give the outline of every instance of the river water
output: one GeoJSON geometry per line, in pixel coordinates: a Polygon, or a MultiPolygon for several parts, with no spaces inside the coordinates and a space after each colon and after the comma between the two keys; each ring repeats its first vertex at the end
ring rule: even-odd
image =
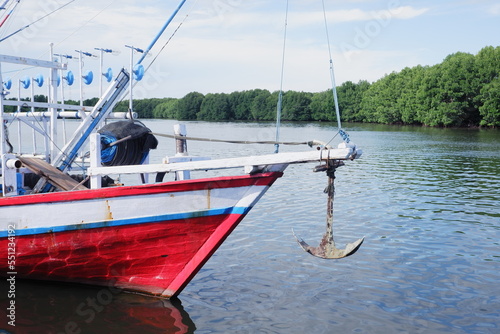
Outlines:
{"type": "MultiPolygon", "coordinates": [[[[0,324],[11,333],[344,333],[500,333],[500,130],[450,129],[347,124],[346,128],[351,138],[364,152],[361,159],[347,163],[337,171],[334,211],[334,232],[338,248],[363,236],[366,240],[356,254],[340,260],[326,260],[313,257],[302,250],[295,240],[292,231],[312,245],[318,244],[325,228],[327,198],[323,191],[328,181],[324,173],[312,173],[313,164],[290,166],[181,294],[178,300],[171,302],[96,288],[17,281],[16,290],[16,328],[4,325],[5,317],[0,324]]],[[[244,140],[274,140],[273,124],[186,122],[189,136],[244,140]]],[[[189,152],[194,155],[226,157],[273,152],[273,145],[248,145],[196,142],[188,142],[189,152]]],[[[283,124],[280,138],[285,141],[331,140],[336,130],[332,124],[283,124]]],[[[153,154],[152,161],[174,153],[174,142],[160,138],[160,147],[153,154]]],[[[171,133],[174,121],[144,120],[154,132],[171,133]]],[[[307,147],[282,146],[280,151],[307,150],[307,147]]],[[[8,293],[1,292],[0,299],[4,310],[8,293]]]]}

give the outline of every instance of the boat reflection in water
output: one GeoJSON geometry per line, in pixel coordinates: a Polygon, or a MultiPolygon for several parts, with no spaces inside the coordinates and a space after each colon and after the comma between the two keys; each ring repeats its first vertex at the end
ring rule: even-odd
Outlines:
{"type": "MultiPolygon", "coordinates": [[[[34,281],[16,280],[15,297],[15,328],[5,322],[10,320],[4,317],[0,323],[0,328],[7,330],[0,333],[52,333],[56,334],[65,333],[177,333],[193,333],[196,328],[189,315],[183,308],[180,300],[176,298],[168,300],[128,293],[112,287],[101,288],[92,286],[56,284],[34,281]]],[[[4,279],[1,284],[0,307],[5,310],[12,299],[7,299],[9,287],[4,279]]]]}

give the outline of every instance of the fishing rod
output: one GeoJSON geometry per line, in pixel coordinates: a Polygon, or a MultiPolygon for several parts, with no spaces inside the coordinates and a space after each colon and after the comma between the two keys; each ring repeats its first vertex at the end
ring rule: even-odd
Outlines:
{"type": "Polygon", "coordinates": [[[6,9],[6,5],[9,1],[10,0],[5,0],[3,4],[0,6],[0,10],[6,9]]]}
{"type": "MultiPolygon", "coordinates": [[[[8,12],[4,18],[0,23],[0,29],[3,25],[12,14],[16,8],[20,1],[21,0],[17,0],[12,9],[8,12]]],[[[0,10],[2,10],[6,9],[5,5],[7,4],[8,0],[4,2],[4,3],[0,8],[0,10]]]]}

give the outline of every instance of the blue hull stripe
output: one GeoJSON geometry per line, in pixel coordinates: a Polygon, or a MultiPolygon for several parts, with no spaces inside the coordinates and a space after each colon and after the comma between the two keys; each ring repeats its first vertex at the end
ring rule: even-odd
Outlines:
{"type": "Polygon", "coordinates": [[[109,227],[124,226],[129,225],[160,222],[165,221],[178,220],[231,214],[236,214],[245,215],[250,211],[251,207],[225,207],[227,208],[222,208],[200,211],[153,216],[125,219],[115,219],[98,222],[60,226],[19,229],[15,229],[15,235],[8,235],[7,230],[0,231],[0,239],[9,236],[17,236],[32,235],[48,233],[53,233],[86,229],[91,229],[109,227]]]}

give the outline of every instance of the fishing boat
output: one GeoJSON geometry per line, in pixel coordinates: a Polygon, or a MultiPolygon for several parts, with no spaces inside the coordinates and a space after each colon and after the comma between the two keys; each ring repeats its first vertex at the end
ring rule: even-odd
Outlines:
{"type": "MultiPolygon", "coordinates": [[[[316,171],[326,171],[332,183],[334,170],[344,162],[361,157],[361,152],[338,125],[344,140],[335,148],[311,141],[312,150],[217,159],[189,156],[186,149],[186,129],[180,124],[172,135],[178,148],[176,156],[156,162],[149,162],[149,152],[159,144],[154,133],[135,118],[131,107],[129,113],[116,113],[112,110],[127,92],[132,97],[132,83],[145,73],[140,60],[129,69],[123,68],[111,81],[110,85],[93,107],[69,105],[58,100],[58,79],[73,80],[66,63],[59,61],[52,48],[48,61],[0,54],[0,80],[3,84],[0,102],[1,168],[0,227],[0,274],[8,278],[77,283],[111,287],[166,298],[177,296],[196,274],[290,164],[316,163],[316,171]],[[47,102],[40,102],[6,99],[12,84],[1,76],[1,67],[4,63],[45,69],[48,73],[50,92],[47,102]],[[7,130],[14,124],[27,126],[44,137],[44,153],[23,153],[22,147],[13,144],[7,130]],[[71,138],[62,139],[57,136],[61,120],[72,115],[81,121],[71,138]],[[191,179],[191,171],[227,170],[237,168],[242,171],[237,175],[213,176],[191,179]],[[118,183],[112,176],[138,174],[142,184],[130,185],[118,183]],[[163,176],[168,173],[177,175],[174,181],[163,181],[163,176]],[[7,107],[18,108],[13,112],[6,112],[7,107]]],[[[300,245],[311,254],[326,258],[340,258],[354,253],[362,243],[362,238],[341,251],[334,247],[330,218],[327,224],[327,232],[319,247],[311,247],[302,240],[298,239],[300,245]]],[[[185,1],[182,1],[149,46],[148,52],[185,1]]],[[[333,184],[329,196],[333,198],[333,184]]]]}

